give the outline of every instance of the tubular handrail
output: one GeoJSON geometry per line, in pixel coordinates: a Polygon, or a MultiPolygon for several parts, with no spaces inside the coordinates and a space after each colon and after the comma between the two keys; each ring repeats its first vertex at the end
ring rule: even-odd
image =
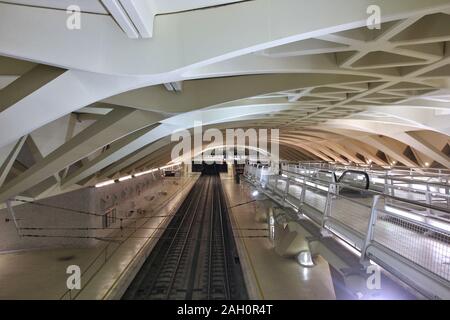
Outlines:
{"type": "Polygon", "coordinates": [[[445,194],[433,191],[427,190],[414,189],[414,188],[400,186],[396,185],[392,185],[386,184],[385,186],[388,188],[390,188],[404,191],[408,191],[413,193],[426,194],[430,193],[444,198],[450,198],[450,194],[445,194]]]}
{"type": "Polygon", "coordinates": [[[330,170],[326,170],[320,169],[322,170],[318,170],[318,173],[326,173],[331,174],[333,178],[333,182],[337,182],[338,180],[337,176],[336,176],[335,172],[334,172],[330,170]]]}
{"type": "MultiPolygon", "coordinates": [[[[340,183],[332,183],[328,182],[328,185],[333,185],[343,187],[375,196],[380,196],[384,198],[388,198],[399,202],[403,202],[415,206],[434,210],[447,213],[450,213],[450,210],[443,208],[421,203],[407,199],[397,197],[389,195],[384,194],[373,190],[369,190],[363,189],[348,185],[340,183]]],[[[423,226],[436,232],[443,232],[443,230],[432,225],[424,223],[420,221],[409,219],[403,216],[402,219],[407,220],[415,224],[423,226]]],[[[335,196],[346,200],[356,204],[359,206],[363,206],[370,209],[370,205],[342,195],[329,190],[335,196]]],[[[423,215],[424,217],[429,218],[436,220],[445,222],[449,222],[449,221],[440,217],[432,215],[423,215]]],[[[297,173],[291,172],[292,174],[303,177],[310,180],[308,181],[317,184],[314,178],[297,173]]],[[[377,209],[388,215],[394,215],[384,210],[377,209]]],[[[294,182],[294,184],[301,184],[298,182],[294,182]]],[[[320,182],[325,184],[322,179],[320,182]]],[[[277,176],[279,175],[273,174],[272,176],[277,176]]],[[[315,188],[319,190],[321,189],[315,188]]]]}
{"type": "Polygon", "coordinates": [[[437,214],[432,214],[430,210],[422,211],[417,209],[424,208],[448,214],[450,210],[398,197],[373,190],[360,188],[340,182],[335,183],[307,174],[289,171],[282,169],[279,173],[284,175],[286,182],[282,185],[278,184],[280,174],[273,172],[264,176],[253,170],[245,170],[249,181],[262,188],[264,193],[282,206],[293,208],[296,212],[311,219],[320,228],[322,236],[326,237],[333,234],[339,237],[361,253],[360,262],[365,264],[372,260],[377,263],[381,262],[392,263],[392,268],[387,270],[398,272],[397,266],[401,265],[402,271],[409,272],[415,275],[419,272],[424,276],[425,281],[420,288],[426,291],[431,287],[439,289],[443,297],[447,297],[450,286],[450,267],[442,263],[450,255],[450,220],[441,217],[437,214]],[[341,193],[343,188],[358,191],[370,197],[351,197],[341,193]],[[372,248],[381,249],[386,253],[374,252],[372,248]],[[425,257],[421,250],[430,250],[425,257]],[[293,185],[297,185],[299,189],[289,189],[293,185]],[[326,189],[319,186],[328,185],[326,189]]]}
{"type": "MultiPolygon", "coordinates": [[[[421,207],[438,211],[448,213],[450,213],[450,210],[443,208],[421,203],[416,202],[411,200],[384,194],[373,190],[369,190],[363,189],[348,185],[340,183],[332,183],[328,182],[328,185],[333,185],[343,187],[375,196],[380,196],[384,198],[388,198],[396,201],[401,202],[407,203],[417,207],[421,207]]],[[[370,209],[370,205],[342,195],[335,192],[334,193],[331,187],[329,190],[335,196],[346,200],[356,204],[359,206],[363,206],[370,209]]],[[[432,225],[421,222],[416,220],[412,220],[405,217],[401,218],[416,224],[427,228],[437,232],[442,232],[442,229],[436,227],[432,225]]],[[[315,178],[297,173],[291,172],[290,173],[304,178],[309,179],[309,181],[318,184],[315,178]]],[[[422,215],[425,217],[434,219],[439,221],[448,222],[448,220],[442,218],[437,216],[429,215],[422,215]]],[[[393,215],[385,210],[377,209],[384,213],[389,215],[393,215]]],[[[323,183],[327,181],[316,179],[319,180],[323,183]]],[[[299,184],[301,183],[295,182],[293,184],[299,184]]],[[[279,175],[273,174],[272,176],[277,176],[279,175]]]]}
{"type": "MultiPolygon", "coordinates": [[[[372,176],[372,179],[381,179],[385,180],[387,179],[392,181],[393,182],[403,182],[416,185],[421,185],[425,186],[427,190],[424,190],[415,188],[411,188],[411,192],[413,190],[423,191],[422,192],[426,193],[426,191],[430,191],[428,187],[434,187],[438,188],[440,187],[444,188],[450,192],[450,184],[446,184],[438,182],[422,181],[418,180],[406,179],[399,178],[395,175],[390,175],[382,174],[380,175],[376,175],[372,176]]],[[[310,169],[304,168],[300,168],[300,169],[307,170],[312,170],[310,169]]],[[[443,193],[433,191],[431,191],[435,193],[444,194],[443,193]]],[[[317,172],[323,169],[320,169],[316,168],[317,172]]],[[[365,171],[369,173],[374,171],[365,171]]],[[[361,173],[363,172],[362,170],[361,173]]]]}
{"type": "Polygon", "coordinates": [[[349,170],[353,169],[368,172],[373,178],[387,179],[385,178],[417,184],[421,184],[425,185],[438,187],[449,188],[450,186],[450,175],[432,175],[422,174],[418,175],[409,173],[405,174],[401,174],[398,172],[392,172],[392,170],[388,170],[380,171],[362,167],[348,167],[350,166],[323,168],[322,166],[318,167],[311,167],[294,165],[298,168],[304,170],[320,170],[327,169],[334,172],[341,171],[349,170]],[[437,179],[441,181],[432,181],[437,179]]]}
{"type": "MultiPolygon", "coordinates": [[[[434,206],[429,204],[390,195],[374,190],[367,189],[363,189],[340,182],[334,183],[315,177],[313,177],[296,172],[282,170],[282,172],[287,173],[293,175],[302,177],[312,183],[324,185],[333,185],[344,188],[365,193],[367,195],[377,195],[397,201],[407,203],[411,205],[424,208],[438,211],[450,214],[450,210],[445,208],[441,207],[434,206]]],[[[362,203],[346,197],[350,201],[362,204],[362,203]]],[[[299,184],[301,183],[294,180],[293,183],[295,184],[299,184]]],[[[280,175],[272,174],[271,176],[278,176],[280,175]]],[[[285,179],[289,179],[289,175],[286,176],[285,179]]],[[[339,196],[343,197],[342,195],[339,196]]]]}
{"type": "MultiPolygon", "coordinates": [[[[282,172],[297,176],[303,177],[306,181],[307,178],[310,182],[317,184],[317,181],[323,185],[333,185],[356,191],[362,192],[368,195],[379,196],[400,202],[404,202],[413,206],[425,208],[450,214],[450,209],[435,206],[415,201],[386,194],[379,192],[375,190],[368,190],[359,188],[349,185],[337,182],[338,183],[334,183],[324,180],[299,173],[290,171],[282,170],[282,172]]],[[[359,202],[354,199],[346,197],[336,193],[334,195],[356,203],[359,205],[367,206],[367,204],[359,202]]],[[[435,216],[431,215],[427,216],[438,220],[442,220],[448,223],[448,220],[435,216]]],[[[299,184],[301,183],[294,180],[294,184],[299,184]]],[[[275,174],[274,174],[268,176],[280,176],[275,174]]],[[[334,192],[331,189],[330,192],[334,192]]],[[[428,227],[433,227],[432,225],[428,227]]],[[[289,176],[286,177],[289,179],[289,176]]]]}
{"type": "MultiPolygon", "coordinates": [[[[384,169],[384,171],[391,171],[414,172],[413,170],[418,170],[426,172],[430,174],[437,174],[442,175],[443,171],[446,175],[450,176],[450,169],[445,169],[425,167],[410,167],[394,165],[388,166],[378,166],[377,164],[376,168],[380,169],[384,169]]],[[[339,168],[337,167],[343,168],[347,167],[362,168],[374,168],[374,163],[368,164],[355,164],[357,163],[347,165],[341,164],[334,162],[316,161],[306,162],[293,162],[285,161],[284,164],[307,165],[311,166],[312,165],[316,165],[332,167],[339,168]]]]}
{"type": "MultiPolygon", "coordinates": [[[[417,174],[413,175],[408,171],[408,174],[392,174],[396,171],[398,172],[399,170],[386,169],[384,170],[379,170],[369,167],[359,166],[361,167],[351,166],[334,166],[327,169],[336,171],[341,170],[347,170],[351,169],[369,172],[370,173],[378,174],[384,177],[385,175],[390,173],[389,177],[410,177],[415,178],[413,177],[430,178],[450,178],[450,169],[449,174],[437,176],[430,176],[426,174],[422,174],[418,175],[417,174]]],[[[315,167],[305,166],[301,164],[296,164],[292,163],[287,165],[294,165],[306,169],[317,169],[315,170],[325,169],[322,167],[315,167]]]]}
{"type": "Polygon", "coordinates": [[[446,188],[450,187],[450,185],[448,184],[443,183],[439,182],[431,182],[429,181],[425,182],[420,180],[406,179],[400,177],[395,175],[380,175],[378,176],[374,176],[377,178],[384,179],[388,179],[401,182],[419,184],[437,186],[446,188]]]}
{"type": "Polygon", "coordinates": [[[374,190],[368,190],[359,188],[345,184],[339,183],[331,183],[327,181],[309,176],[294,172],[282,170],[284,172],[298,176],[310,179],[319,180],[319,182],[327,183],[333,185],[333,184],[340,187],[343,187],[357,191],[363,192],[367,194],[374,195],[379,195],[385,198],[388,198],[396,201],[403,202],[420,207],[433,210],[440,211],[445,213],[450,214],[450,209],[439,207],[432,205],[411,200],[390,195],[374,190]]]}

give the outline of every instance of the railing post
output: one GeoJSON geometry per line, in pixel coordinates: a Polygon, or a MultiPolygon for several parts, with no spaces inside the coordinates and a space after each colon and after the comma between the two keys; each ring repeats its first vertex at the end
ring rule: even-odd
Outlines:
{"type": "Polygon", "coordinates": [[[305,201],[306,193],[306,185],[307,187],[306,180],[306,176],[303,176],[303,183],[300,199],[300,203],[303,205],[305,201]]]}
{"type": "MultiPolygon", "coordinates": [[[[445,187],[445,192],[447,196],[446,198],[447,200],[447,207],[450,207],[450,189],[447,185],[447,187],[445,187]]],[[[447,182],[448,184],[448,181],[447,182]]]]}
{"type": "Polygon", "coordinates": [[[278,192],[278,175],[275,175],[274,184],[274,190],[273,190],[276,195],[278,192]]]}
{"type": "Polygon", "coordinates": [[[367,249],[373,240],[374,236],[374,230],[377,218],[377,206],[380,196],[378,195],[374,195],[372,204],[371,211],[368,224],[366,236],[363,248],[361,250],[361,255],[360,260],[361,264],[366,265],[368,264],[367,253],[367,249]]]}
{"type": "Polygon", "coordinates": [[[334,187],[331,187],[335,184],[330,184],[328,190],[325,206],[322,219],[321,228],[321,233],[324,237],[328,237],[332,235],[331,234],[326,228],[326,222],[331,215],[331,210],[332,198],[334,187]]]}
{"type": "Polygon", "coordinates": [[[389,195],[388,178],[388,172],[386,172],[385,174],[384,183],[385,181],[384,188],[384,193],[387,195],[389,195]]]}
{"type": "Polygon", "coordinates": [[[290,182],[289,178],[290,177],[286,178],[286,184],[285,189],[283,193],[283,202],[285,206],[287,203],[287,201],[286,201],[289,190],[290,182]]]}
{"type": "MultiPolygon", "coordinates": [[[[384,194],[389,196],[393,196],[394,190],[392,183],[392,179],[390,181],[389,179],[388,174],[386,171],[385,181],[384,190],[384,194]],[[390,186],[389,182],[389,180],[391,184],[390,186]]],[[[386,198],[386,200],[388,199],[390,198],[386,198]]]]}
{"type": "MultiPolygon", "coordinates": [[[[432,192],[431,192],[429,184],[427,184],[427,190],[425,194],[426,198],[426,204],[431,205],[432,203],[432,192]]],[[[432,213],[430,208],[427,208],[426,210],[427,214],[431,215],[432,213]]]]}
{"type": "Polygon", "coordinates": [[[15,212],[12,206],[11,202],[12,201],[8,199],[6,202],[7,210],[8,210],[10,214],[13,219],[14,224],[18,235],[21,236],[21,231],[16,218],[15,212]]]}

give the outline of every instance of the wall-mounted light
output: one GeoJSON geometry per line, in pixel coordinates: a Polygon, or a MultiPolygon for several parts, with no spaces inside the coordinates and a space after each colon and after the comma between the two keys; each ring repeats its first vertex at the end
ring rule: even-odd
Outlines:
{"type": "Polygon", "coordinates": [[[95,185],[96,188],[100,188],[108,185],[114,184],[115,181],[113,180],[107,180],[109,181],[102,182],[95,185]]]}
{"type": "Polygon", "coordinates": [[[132,177],[133,176],[130,175],[126,176],[119,178],[119,182],[125,181],[131,179],[132,177]]]}
{"type": "Polygon", "coordinates": [[[138,173],[135,174],[135,177],[139,177],[143,175],[149,174],[153,172],[158,171],[158,169],[152,169],[150,170],[138,173]]]}

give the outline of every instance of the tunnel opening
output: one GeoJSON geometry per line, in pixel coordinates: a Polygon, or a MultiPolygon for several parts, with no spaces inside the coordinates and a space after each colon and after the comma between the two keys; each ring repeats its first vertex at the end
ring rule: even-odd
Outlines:
{"type": "Polygon", "coordinates": [[[200,173],[204,174],[208,174],[227,173],[228,171],[228,167],[226,162],[221,162],[207,163],[203,161],[201,164],[193,162],[192,163],[192,172],[200,173]]]}

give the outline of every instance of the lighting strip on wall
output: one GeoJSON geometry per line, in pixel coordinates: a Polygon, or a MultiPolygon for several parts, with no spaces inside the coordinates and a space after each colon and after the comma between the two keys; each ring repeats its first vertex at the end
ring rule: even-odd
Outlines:
{"type": "Polygon", "coordinates": [[[142,176],[148,174],[158,171],[162,171],[166,169],[172,168],[176,166],[178,166],[182,163],[175,163],[175,164],[163,166],[164,167],[156,168],[152,169],[134,174],[133,175],[129,175],[122,177],[117,180],[110,180],[99,183],[94,186],[97,188],[99,188],[107,186],[113,184],[117,182],[121,182],[132,179],[133,178],[142,176]]]}

